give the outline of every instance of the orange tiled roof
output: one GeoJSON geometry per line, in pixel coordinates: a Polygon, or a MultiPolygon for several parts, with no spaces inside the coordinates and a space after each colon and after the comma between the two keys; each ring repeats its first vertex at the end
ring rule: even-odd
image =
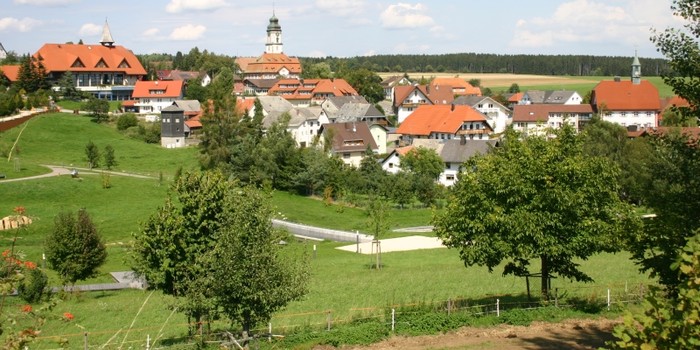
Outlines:
{"type": "Polygon", "coordinates": [[[309,99],[318,94],[327,94],[335,96],[353,96],[358,95],[357,91],[348,83],[343,79],[307,79],[303,80],[291,79],[280,79],[268,92],[269,95],[278,95],[286,99],[291,100],[309,99]],[[314,87],[306,87],[310,85],[314,87]]]}
{"type": "Polygon", "coordinates": [[[255,100],[254,98],[239,98],[236,100],[237,108],[238,112],[243,113],[247,111],[251,111],[253,108],[255,100]]]}
{"type": "Polygon", "coordinates": [[[481,96],[481,88],[473,86],[463,79],[456,77],[435,77],[431,82],[430,86],[452,86],[454,94],[461,95],[470,95],[481,96]],[[457,89],[465,91],[462,92],[456,92],[457,89]]]}
{"type": "Polygon", "coordinates": [[[179,80],[175,80],[171,81],[138,81],[136,82],[132,96],[135,98],[178,98],[182,96],[183,85],[183,81],[179,80]],[[158,93],[155,91],[162,91],[162,93],[158,93]]]}
{"type": "Polygon", "coordinates": [[[146,75],[146,71],[137,58],[131,51],[119,45],[110,47],[99,45],[61,44],[44,44],[33,56],[41,59],[47,73],[71,71],[72,72],[122,72],[127,75],[146,75]]]}
{"type": "Polygon", "coordinates": [[[630,81],[601,81],[593,90],[594,99],[597,110],[600,110],[601,105],[605,105],[605,110],[616,111],[645,111],[643,110],[657,111],[661,110],[661,105],[658,91],[655,86],[646,80],[642,80],[639,84],[634,84],[630,81]]]}
{"type": "Polygon", "coordinates": [[[18,78],[20,67],[20,65],[6,65],[4,66],[0,66],[0,72],[7,77],[10,81],[11,82],[15,82],[19,79],[18,78]]]}
{"type": "Polygon", "coordinates": [[[511,103],[518,103],[523,97],[524,93],[523,92],[519,92],[512,95],[508,98],[508,102],[511,103]]]}
{"type": "Polygon", "coordinates": [[[532,104],[528,105],[514,105],[513,112],[512,122],[548,122],[550,114],[556,113],[559,114],[592,114],[593,110],[592,106],[588,104],[570,105],[548,104],[532,104]]]}
{"type": "Polygon", "coordinates": [[[406,118],[396,131],[396,134],[429,136],[432,133],[448,133],[453,134],[457,132],[464,122],[482,122],[486,125],[486,119],[484,115],[470,106],[458,105],[422,105],[406,118]]]}
{"type": "Polygon", "coordinates": [[[247,74],[256,73],[278,73],[282,68],[286,68],[291,74],[300,74],[302,70],[301,64],[298,58],[294,57],[290,57],[282,53],[277,54],[269,53],[265,53],[256,58],[246,57],[237,58],[235,61],[238,65],[241,71],[247,74]]]}
{"type": "Polygon", "coordinates": [[[201,113],[189,119],[184,122],[186,125],[192,129],[193,128],[202,128],[201,118],[200,120],[201,113]]]}
{"type": "Polygon", "coordinates": [[[662,99],[661,102],[661,109],[664,110],[670,107],[676,106],[677,107],[690,107],[690,103],[685,99],[677,95],[672,97],[662,99]]]}

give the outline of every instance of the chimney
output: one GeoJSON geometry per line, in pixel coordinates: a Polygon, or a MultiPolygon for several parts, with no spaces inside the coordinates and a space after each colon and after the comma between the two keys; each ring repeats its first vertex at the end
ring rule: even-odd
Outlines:
{"type": "Polygon", "coordinates": [[[454,111],[455,109],[455,105],[453,102],[451,105],[451,111],[454,111]]]}

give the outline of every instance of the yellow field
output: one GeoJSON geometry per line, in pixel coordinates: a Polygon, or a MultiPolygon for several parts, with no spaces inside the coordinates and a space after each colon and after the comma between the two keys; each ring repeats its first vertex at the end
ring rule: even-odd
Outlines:
{"type": "MultiPolygon", "coordinates": [[[[522,74],[494,73],[465,73],[461,74],[451,73],[409,73],[410,79],[418,79],[422,76],[426,78],[435,77],[458,77],[468,81],[472,79],[480,79],[481,86],[490,88],[497,87],[507,87],[516,82],[520,86],[553,85],[567,85],[591,83],[591,80],[570,77],[522,74]]],[[[390,76],[403,75],[403,73],[378,73],[382,79],[390,76]]]]}

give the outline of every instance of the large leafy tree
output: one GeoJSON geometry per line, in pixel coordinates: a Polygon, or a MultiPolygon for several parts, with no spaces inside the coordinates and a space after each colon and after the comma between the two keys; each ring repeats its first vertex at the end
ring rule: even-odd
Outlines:
{"type": "Polygon", "coordinates": [[[72,212],[60,212],[55,219],[53,231],[48,236],[45,244],[46,260],[50,267],[57,272],[65,284],[73,284],[77,281],[87,279],[96,275],[100,266],[105,262],[107,255],[106,248],[99,234],[95,225],[86,210],[80,209],[76,217],[72,212]]]}
{"type": "Polygon", "coordinates": [[[671,73],[663,75],[664,82],[672,87],[675,93],[689,101],[690,107],[679,108],[683,119],[697,119],[700,115],[700,75],[700,67],[697,63],[700,59],[700,49],[698,40],[700,36],[700,13],[697,2],[693,0],[674,0],[671,8],[675,16],[684,18],[686,22],[684,30],[673,28],[668,28],[662,31],[654,30],[651,40],[657,46],[657,50],[668,58],[671,73]]]}
{"type": "Polygon", "coordinates": [[[383,100],[385,96],[384,90],[381,85],[382,79],[375,73],[365,68],[359,68],[361,69],[348,70],[343,73],[341,77],[345,79],[348,83],[356,89],[358,93],[364,97],[369,102],[373,104],[383,100]]]}
{"type": "Polygon", "coordinates": [[[260,191],[251,187],[237,188],[226,196],[225,205],[225,215],[221,229],[216,233],[216,243],[209,252],[206,259],[209,270],[207,275],[211,278],[211,291],[222,311],[233,322],[241,326],[245,337],[255,326],[268,322],[274,312],[284,307],[290,302],[303,296],[307,290],[308,271],[304,262],[283,251],[285,241],[289,240],[288,233],[272,227],[271,219],[272,211],[269,198],[260,191]]]}
{"type": "Polygon", "coordinates": [[[633,258],[639,262],[643,270],[651,272],[652,276],[658,277],[660,282],[668,288],[671,296],[675,295],[675,288],[679,284],[678,275],[670,267],[677,258],[680,247],[684,246],[700,227],[700,191],[700,184],[697,180],[697,175],[700,171],[700,149],[697,140],[676,130],[663,135],[652,136],[647,140],[650,148],[644,168],[646,182],[640,188],[643,203],[657,215],[645,224],[645,233],[631,236],[629,248],[633,254],[633,258]]]}
{"type": "Polygon", "coordinates": [[[637,230],[639,222],[631,207],[619,199],[617,183],[618,168],[607,159],[600,157],[588,157],[583,153],[580,140],[570,126],[554,132],[555,137],[533,136],[522,138],[512,130],[506,133],[503,146],[495,149],[490,154],[473,157],[465,164],[464,171],[451,193],[446,210],[434,218],[435,230],[446,246],[459,249],[460,256],[466,265],[486,266],[490,271],[505,261],[504,274],[526,275],[531,273],[530,265],[533,260],[539,260],[539,271],[542,278],[541,290],[545,299],[549,294],[549,279],[553,274],[581,281],[592,281],[591,277],[580,269],[576,259],[585,259],[596,253],[619,249],[623,230],[637,230]]]}
{"type": "Polygon", "coordinates": [[[135,271],[145,277],[151,287],[163,291],[163,293],[180,297],[181,305],[180,309],[188,316],[198,321],[211,314],[212,306],[204,295],[208,287],[202,283],[206,269],[200,262],[202,256],[213,248],[226,216],[224,201],[229,192],[235,187],[236,183],[226,179],[220,171],[208,172],[192,172],[181,175],[172,186],[170,197],[141,227],[140,231],[134,235],[134,245],[132,253],[135,271]]]}

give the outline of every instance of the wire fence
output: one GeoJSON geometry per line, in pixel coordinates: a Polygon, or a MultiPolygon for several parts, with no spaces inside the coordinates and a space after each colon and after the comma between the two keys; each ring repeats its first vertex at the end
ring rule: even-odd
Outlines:
{"type": "MultiPolygon", "coordinates": [[[[353,308],[346,310],[337,310],[329,309],[295,313],[282,313],[274,316],[268,325],[252,330],[262,339],[270,339],[287,335],[300,331],[315,332],[329,331],[335,328],[355,322],[374,320],[384,325],[392,332],[396,332],[409,325],[409,320],[415,322],[414,314],[437,313],[449,316],[493,316],[500,317],[505,313],[515,310],[532,311],[545,308],[574,309],[582,307],[599,310],[619,309],[630,303],[637,303],[643,300],[649,290],[649,286],[642,284],[630,285],[626,283],[609,286],[584,286],[566,289],[554,288],[550,300],[527,300],[526,296],[501,295],[482,298],[453,298],[430,302],[408,303],[376,307],[353,308]]],[[[128,328],[90,332],[80,332],[50,336],[39,336],[37,340],[47,342],[59,343],[64,341],[73,345],[69,348],[76,348],[79,343],[83,349],[120,349],[124,348],[161,349],[165,341],[170,344],[179,343],[184,346],[193,338],[186,334],[188,329],[199,329],[201,336],[211,330],[221,330],[230,328],[230,322],[216,320],[207,325],[187,323],[173,323],[136,328],[128,328]],[[180,335],[174,336],[172,330],[177,329],[180,335]],[[164,335],[164,329],[169,330],[168,335],[164,335]]]]}

